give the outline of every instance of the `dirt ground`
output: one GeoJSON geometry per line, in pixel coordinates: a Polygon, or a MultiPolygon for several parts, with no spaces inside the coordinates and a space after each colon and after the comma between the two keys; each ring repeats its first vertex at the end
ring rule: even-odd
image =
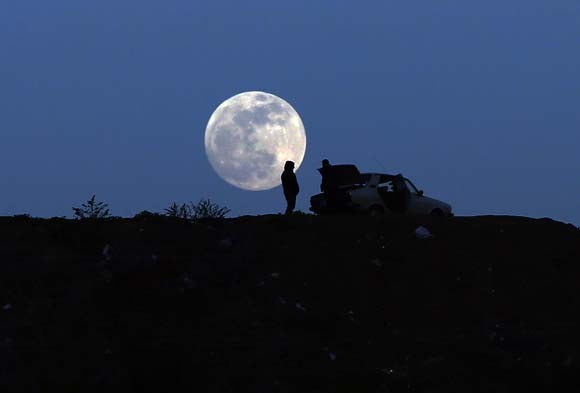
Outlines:
{"type": "Polygon", "coordinates": [[[579,385],[580,365],[580,229],[551,220],[504,216],[427,218],[337,216],[333,217],[268,215],[243,217],[195,224],[156,216],[95,222],[58,219],[0,218],[0,392],[177,392],[472,392],[561,391],[569,384],[579,385]],[[414,231],[423,225],[433,236],[422,240],[414,231]]]}

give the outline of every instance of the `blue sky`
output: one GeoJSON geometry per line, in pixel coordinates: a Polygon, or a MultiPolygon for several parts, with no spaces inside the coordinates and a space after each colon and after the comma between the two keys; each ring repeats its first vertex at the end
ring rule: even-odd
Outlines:
{"type": "Polygon", "coordinates": [[[204,153],[204,129],[214,109],[225,99],[246,90],[262,90],[282,97],[298,111],[305,125],[308,139],[305,161],[297,173],[302,188],[297,208],[307,211],[309,196],[317,192],[320,179],[316,169],[324,156],[334,163],[356,163],[362,171],[403,172],[429,195],[450,202],[458,215],[506,214],[548,217],[580,225],[580,3],[575,0],[478,1],[442,0],[435,2],[403,1],[202,1],[102,0],[96,3],[73,0],[5,0],[0,8],[0,216],[24,213],[45,217],[71,215],[72,208],[94,195],[110,204],[114,215],[129,216],[142,210],[161,211],[172,202],[194,201],[207,197],[232,209],[232,215],[278,213],[285,209],[281,189],[252,193],[231,187],[215,174],[204,153]]]}

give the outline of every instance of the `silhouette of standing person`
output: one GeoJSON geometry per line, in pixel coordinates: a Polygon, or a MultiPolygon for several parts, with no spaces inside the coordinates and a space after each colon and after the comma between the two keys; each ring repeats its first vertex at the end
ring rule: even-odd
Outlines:
{"type": "Polygon", "coordinates": [[[319,170],[322,178],[320,186],[320,190],[326,195],[326,205],[329,210],[332,210],[336,208],[337,203],[336,187],[332,184],[329,173],[331,169],[331,165],[328,159],[322,159],[322,166],[319,170]]]}
{"type": "Polygon", "coordinates": [[[405,212],[409,204],[411,196],[410,192],[405,184],[404,178],[400,174],[396,174],[393,180],[393,191],[395,196],[396,210],[401,213],[405,212]]]}
{"type": "Polygon", "coordinates": [[[329,187],[328,182],[328,169],[331,165],[328,159],[323,159],[322,162],[322,166],[319,171],[320,171],[322,178],[320,188],[321,192],[327,192],[329,187]]]}
{"type": "Polygon", "coordinates": [[[287,207],[285,213],[286,215],[290,215],[293,211],[295,207],[296,203],[296,198],[299,192],[299,187],[297,179],[294,173],[294,167],[295,165],[293,161],[286,161],[283,172],[281,176],[282,185],[285,198],[287,202],[287,207]]]}

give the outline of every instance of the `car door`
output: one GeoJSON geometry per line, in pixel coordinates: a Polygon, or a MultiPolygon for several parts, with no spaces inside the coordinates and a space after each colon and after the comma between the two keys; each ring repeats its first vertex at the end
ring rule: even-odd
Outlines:
{"type": "Polygon", "coordinates": [[[353,203],[357,205],[357,209],[363,211],[367,210],[373,206],[382,206],[385,211],[387,210],[382,201],[378,193],[377,187],[380,179],[380,175],[376,174],[367,174],[366,181],[364,185],[360,188],[351,191],[351,195],[353,203]]]}
{"type": "Polygon", "coordinates": [[[379,179],[379,183],[377,187],[377,195],[381,202],[386,212],[393,213],[393,200],[394,196],[393,176],[389,175],[381,174],[379,179]]]}
{"type": "Polygon", "coordinates": [[[410,198],[406,213],[412,215],[425,214],[429,214],[429,208],[428,204],[423,196],[419,192],[412,182],[409,179],[405,178],[404,181],[406,187],[410,193],[410,198]]]}

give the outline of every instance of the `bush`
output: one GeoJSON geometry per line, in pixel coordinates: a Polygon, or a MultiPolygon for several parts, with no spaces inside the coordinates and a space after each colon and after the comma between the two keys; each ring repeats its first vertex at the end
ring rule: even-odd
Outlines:
{"type": "Polygon", "coordinates": [[[90,199],[80,207],[73,207],[74,216],[78,219],[104,219],[110,217],[109,209],[107,204],[103,202],[99,202],[95,201],[95,195],[93,195],[91,199],[90,199]]]}
{"type": "Polygon", "coordinates": [[[148,218],[156,217],[160,217],[162,215],[158,213],[153,213],[148,210],[143,210],[133,216],[134,219],[138,220],[148,218]]]}
{"type": "Polygon", "coordinates": [[[179,205],[177,203],[173,202],[169,207],[165,209],[165,212],[166,216],[173,218],[188,219],[186,220],[192,219],[191,209],[190,209],[189,205],[185,204],[179,205]]]}
{"type": "Polygon", "coordinates": [[[208,199],[203,199],[196,203],[183,204],[179,205],[174,202],[167,208],[165,210],[166,215],[170,217],[194,221],[208,219],[220,219],[225,217],[230,211],[230,209],[226,207],[220,206],[208,199]]]}
{"type": "Polygon", "coordinates": [[[196,204],[191,205],[194,220],[205,219],[209,219],[224,218],[230,211],[230,209],[226,207],[222,207],[217,204],[213,203],[208,199],[202,199],[196,204]]]}
{"type": "Polygon", "coordinates": [[[138,213],[133,216],[133,219],[138,220],[142,220],[153,219],[161,217],[163,217],[164,216],[158,213],[154,213],[146,210],[144,210],[138,213]]]}
{"type": "Polygon", "coordinates": [[[30,220],[32,218],[30,214],[26,213],[24,214],[19,214],[13,215],[13,218],[17,220],[30,220]]]}

